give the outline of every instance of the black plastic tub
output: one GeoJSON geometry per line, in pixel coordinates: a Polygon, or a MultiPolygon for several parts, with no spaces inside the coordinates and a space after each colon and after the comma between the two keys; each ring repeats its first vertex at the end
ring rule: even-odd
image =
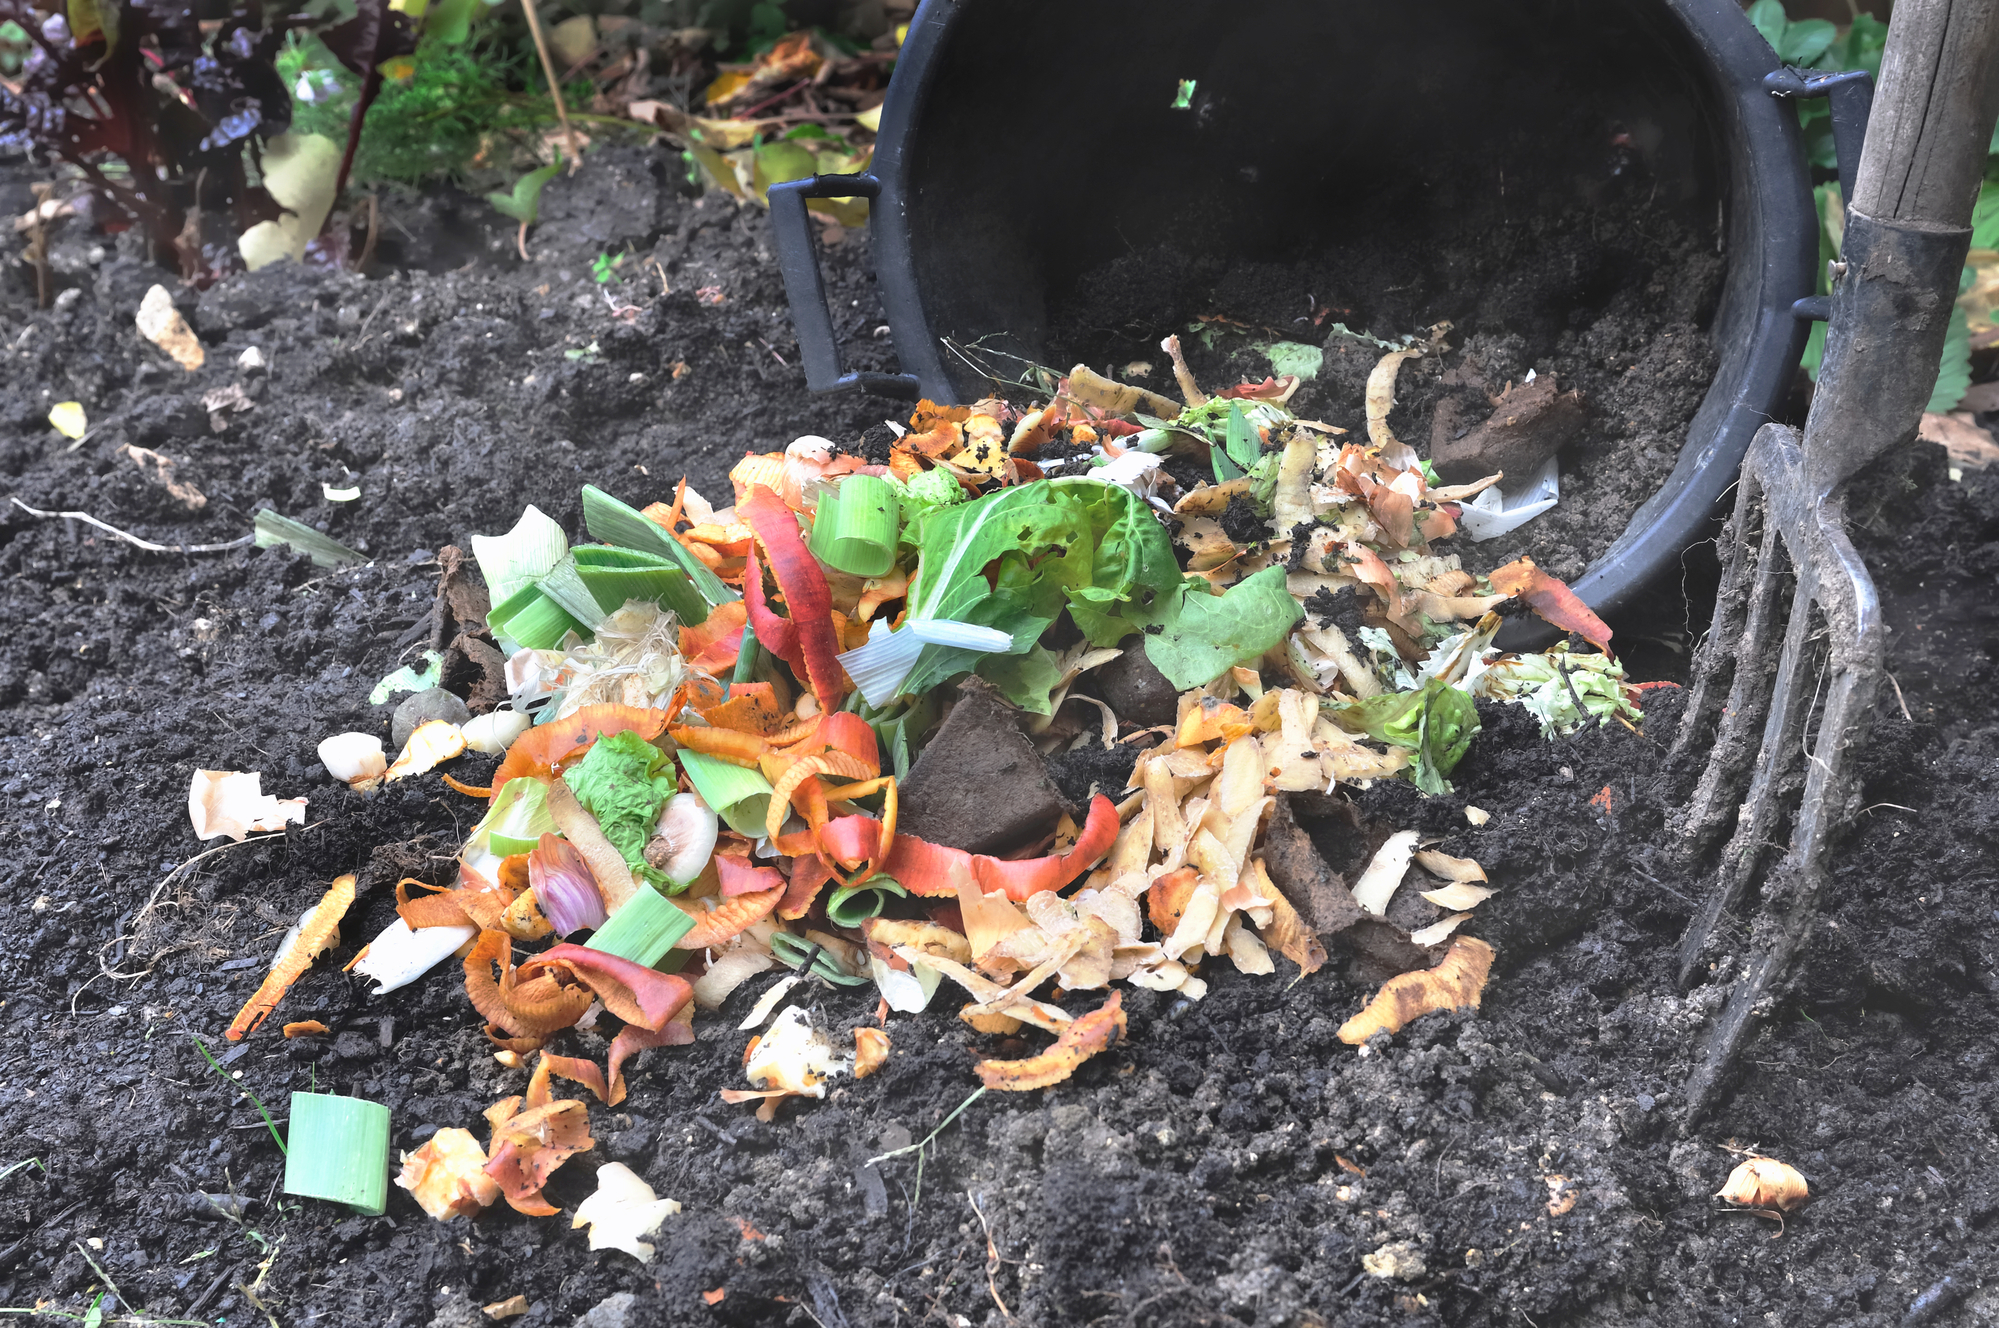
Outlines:
{"type": "Polygon", "coordinates": [[[1046,361],[1052,297],[1083,270],[1197,215],[1206,244],[1273,251],[1309,242],[1357,202],[1389,194],[1438,208],[1452,205],[1438,162],[1481,149],[1571,151],[1581,123],[1637,126],[1661,205],[1718,219],[1727,272],[1709,327],[1719,366],[1668,480],[1573,588],[1600,613],[1614,613],[1702,538],[1755,430],[1774,416],[1791,382],[1810,328],[1793,306],[1813,292],[1817,246],[1810,177],[1793,107],[1772,91],[1784,81],[1774,54],[1731,0],[1188,0],[1166,6],[1134,0],[924,0],[889,88],[871,175],[803,181],[771,190],[778,248],[811,388],[858,387],[953,402],[984,395],[981,379],[943,346],[947,337],[1046,361]],[[903,375],[842,374],[804,210],[807,196],[872,194],[870,229],[877,278],[903,375]],[[1195,79],[1199,99],[1190,110],[1172,107],[1179,80],[1195,79]]]}

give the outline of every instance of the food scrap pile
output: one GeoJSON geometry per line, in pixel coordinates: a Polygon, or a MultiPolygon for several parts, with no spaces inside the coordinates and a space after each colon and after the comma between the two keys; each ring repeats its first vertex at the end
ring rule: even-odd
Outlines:
{"type": "MultiPolygon", "coordinates": [[[[470,746],[505,755],[486,788],[442,778],[486,806],[447,889],[403,881],[396,920],[353,965],[390,991],[454,956],[500,1062],[532,1072],[524,1092],[489,1109],[490,1142],[447,1128],[405,1158],[400,1181],[438,1219],[505,1201],[526,1214],[554,1214],[541,1188],[564,1159],[592,1146],[587,1103],[553,1095],[556,1078],[618,1105],[633,1055],[693,1040],[693,1023],[762,972],[790,969],[749,1011],[743,1084],[721,1094],[773,1120],[786,1098],[823,1098],[835,1077],[867,1075],[891,1055],[890,1014],[922,1012],[946,992],[983,1034],[1035,1028],[1053,1039],[1039,1054],[974,1066],[987,1089],[1031,1090],[1060,1082],[1123,1036],[1122,983],[1201,1000],[1217,964],[1251,974],[1319,970],[1336,938],[1388,980],[1340,1032],[1353,1045],[1433,1011],[1477,1007],[1494,952],[1460,930],[1493,891],[1478,863],[1431,850],[1413,830],[1388,835],[1350,886],[1323,863],[1293,818],[1290,802],[1388,778],[1441,794],[1479,729],[1475,697],[1523,704],[1552,732],[1639,717],[1602,622],[1527,559],[1480,576],[1432,546],[1453,533],[1461,505],[1501,478],[1444,487],[1385,424],[1396,370],[1420,345],[1386,355],[1370,386],[1366,439],[1291,414],[1289,378],[1202,394],[1169,338],[1183,401],[1071,370],[1038,407],[922,405],[848,450],[814,437],[737,464],[727,507],[687,486],[642,511],[586,487],[584,544],[532,506],[509,534],[473,540],[484,588],[492,685],[473,691],[478,718],[417,725],[393,766],[372,735],[338,734],[321,747],[329,769],[358,788],[421,774],[470,746]],[[817,981],[877,990],[878,1021],[843,1048],[787,993],[817,981]],[[1493,647],[1503,612],[1532,611],[1588,644],[1517,655],[1493,647]],[[604,1064],[550,1048],[579,1023],[611,1038],[604,1064]]],[[[354,894],[347,877],[300,926],[229,1036],[252,1032],[328,940],[354,894]]],[[[593,1242],[637,1251],[671,1206],[626,1172],[591,1214],[639,1214],[593,1226],[593,1242]]]]}

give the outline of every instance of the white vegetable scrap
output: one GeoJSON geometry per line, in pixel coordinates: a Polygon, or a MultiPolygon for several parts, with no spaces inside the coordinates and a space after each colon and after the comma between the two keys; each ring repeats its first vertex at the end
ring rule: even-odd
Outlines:
{"type": "Polygon", "coordinates": [[[225,835],[240,843],[251,833],[281,830],[287,822],[303,824],[306,797],[281,800],[261,791],[261,772],[198,770],[193,773],[188,800],[189,815],[197,838],[205,840],[225,835]]]}
{"type": "Polygon", "coordinates": [[[189,325],[173,304],[172,296],[164,286],[155,284],[143,298],[134,322],[141,335],[165,352],[186,371],[193,372],[205,364],[205,350],[189,325]]]}
{"type": "Polygon", "coordinates": [[[1377,917],[1384,916],[1389,903],[1407,871],[1420,838],[1419,832],[1408,830],[1392,834],[1376,853],[1352,889],[1355,902],[1366,912],[1377,917]]]}
{"type": "Polygon", "coordinates": [[[366,791],[378,785],[388,766],[381,740],[374,735],[358,732],[345,732],[328,737],[318,744],[317,754],[329,774],[359,791],[366,791]]]}
{"type": "Polygon", "coordinates": [[[681,1204],[671,1199],[659,1199],[644,1180],[622,1163],[612,1162],[597,1170],[598,1189],[578,1205],[571,1229],[590,1226],[589,1245],[591,1250],[616,1249],[627,1253],[642,1262],[651,1261],[656,1247],[642,1238],[658,1231],[667,1216],[681,1212],[681,1204]]]}
{"type": "Polygon", "coordinates": [[[504,753],[532,724],[532,718],[527,714],[513,710],[498,710],[482,715],[476,716],[461,727],[467,744],[470,748],[483,754],[496,755],[504,753]]]}
{"type": "Polygon", "coordinates": [[[476,938],[479,929],[469,924],[451,925],[411,929],[406,921],[399,917],[374,939],[353,965],[353,971],[378,983],[371,995],[379,996],[408,985],[476,938]]]}

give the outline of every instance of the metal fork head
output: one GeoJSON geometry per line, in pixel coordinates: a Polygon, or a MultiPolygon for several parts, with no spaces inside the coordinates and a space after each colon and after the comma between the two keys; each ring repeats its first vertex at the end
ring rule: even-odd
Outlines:
{"type": "MultiPolygon", "coordinates": [[[[1836,833],[1848,820],[1857,786],[1856,749],[1863,740],[1882,669],[1886,633],[1874,584],[1847,534],[1842,497],[1814,495],[1798,433],[1782,425],[1766,425],[1751,443],[1731,525],[1741,575],[1747,575],[1739,636],[1709,643],[1737,660],[1729,704],[1716,731],[1715,752],[1756,752],[1748,783],[1707,899],[1683,938],[1680,960],[1683,986],[1708,954],[1720,919],[1738,905],[1789,814],[1789,846],[1765,878],[1746,958],[1723,1011],[1710,1029],[1686,1088],[1689,1120],[1705,1108],[1770,984],[1785,968],[1806,935],[1836,833]],[[1775,671],[1762,668],[1782,634],[1775,671]],[[1786,580],[1794,581],[1787,614],[1783,604],[1786,580]],[[1761,742],[1751,748],[1751,736],[1760,726],[1761,742]]],[[[1741,766],[1717,762],[1705,772],[1685,831],[1698,835],[1720,808],[1733,805],[1741,766]]]]}

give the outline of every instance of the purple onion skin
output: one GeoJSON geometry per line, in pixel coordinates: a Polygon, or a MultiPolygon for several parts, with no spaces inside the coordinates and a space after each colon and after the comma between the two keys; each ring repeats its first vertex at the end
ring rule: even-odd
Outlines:
{"type": "Polygon", "coordinates": [[[559,935],[566,936],[580,930],[601,928],[608,918],[603,899],[588,864],[568,842],[551,832],[544,833],[528,859],[529,878],[540,912],[559,935]]]}

